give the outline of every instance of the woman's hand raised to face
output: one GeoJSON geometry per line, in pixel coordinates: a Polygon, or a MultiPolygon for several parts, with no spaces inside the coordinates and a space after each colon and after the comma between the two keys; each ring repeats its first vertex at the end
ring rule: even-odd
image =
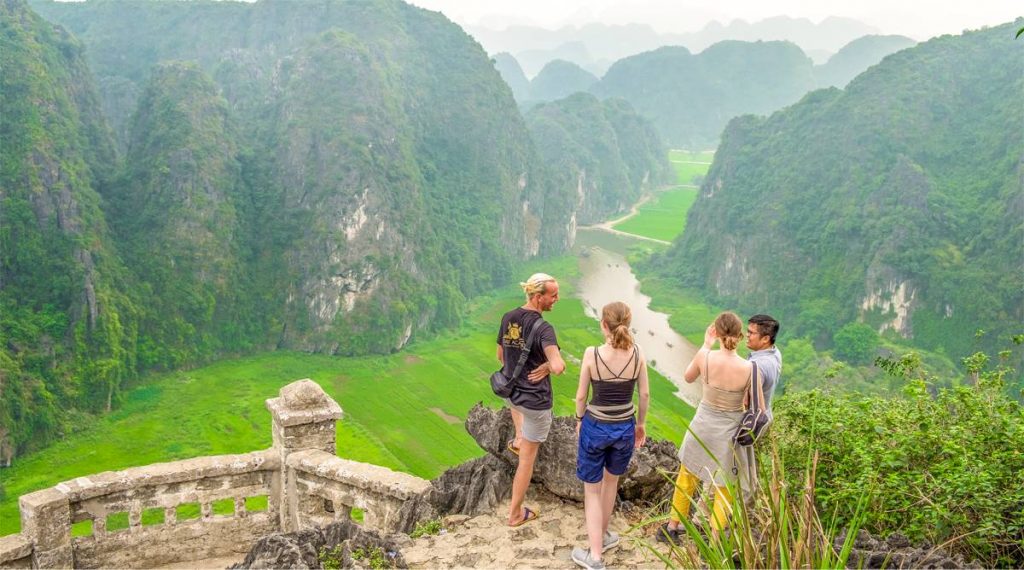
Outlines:
{"type": "Polygon", "coordinates": [[[713,347],[717,339],[717,335],[716,330],[714,324],[710,324],[706,329],[704,338],[703,347],[709,349],[713,347]]]}

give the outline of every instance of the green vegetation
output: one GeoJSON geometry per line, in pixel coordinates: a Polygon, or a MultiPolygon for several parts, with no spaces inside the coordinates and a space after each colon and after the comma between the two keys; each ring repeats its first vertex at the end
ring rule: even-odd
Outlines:
{"type": "Polygon", "coordinates": [[[110,134],[104,123],[80,43],[34,14],[21,2],[0,3],[0,97],[2,150],[0,160],[0,298],[0,462],[9,462],[12,456],[44,445],[65,431],[66,408],[99,413],[118,403],[123,386],[135,373],[138,302],[125,294],[127,277],[105,225],[99,189],[109,182],[115,161],[110,134]]]}
{"type": "Polygon", "coordinates": [[[669,160],[677,176],[677,184],[684,185],[700,186],[709,169],[714,157],[714,151],[695,152],[673,149],[669,153],[669,160]]]}
{"type": "Polygon", "coordinates": [[[415,539],[423,536],[436,535],[440,533],[444,529],[442,521],[439,519],[432,519],[417,523],[415,528],[410,534],[411,538],[415,539]]]}
{"type": "Polygon", "coordinates": [[[795,45],[789,42],[771,41],[755,42],[721,41],[696,54],[680,46],[666,47],[624,58],[614,63],[591,91],[600,97],[620,97],[628,101],[639,114],[652,121],[661,136],[669,145],[679,148],[714,148],[728,120],[747,113],[765,114],[795,102],[815,86],[812,61],[795,45]]]}
{"type": "Polygon", "coordinates": [[[342,568],[344,555],[344,546],[339,544],[330,549],[326,547],[321,547],[318,553],[317,557],[321,565],[324,570],[338,570],[342,568]]]}
{"type": "Polygon", "coordinates": [[[871,66],[877,64],[886,56],[897,51],[910,47],[916,44],[914,40],[905,36],[893,35],[886,36],[876,35],[868,35],[856,39],[844,46],[830,58],[825,64],[815,67],[814,71],[818,87],[835,87],[842,88],[846,86],[848,82],[871,66]]]}
{"type": "Polygon", "coordinates": [[[957,36],[943,36],[893,54],[852,81],[845,91],[822,90],[767,118],[741,117],[729,124],[708,176],[716,191],[700,197],[689,214],[687,231],[671,249],[650,263],[667,277],[699,291],[714,304],[748,313],[768,310],[784,323],[789,338],[805,337],[819,350],[832,348],[832,334],[851,321],[861,321],[877,330],[892,322],[915,346],[955,359],[981,348],[990,350],[1017,332],[1024,319],[1024,271],[1020,250],[1024,219],[1020,206],[1020,157],[1024,152],[1024,141],[1012,126],[1019,116],[1018,99],[1024,83],[1018,67],[1019,44],[1014,45],[1010,24],[957,36]],[[900,319],[891,301],[912,297],[906,318],[900,319]],[[966,147],[971,147],[974,160],[960,160],[966,147]],[[979,326],[989,332],[979,340],[973,334],[979,326]]]}
{"type": "Polygon", "coordinates": [[[842,360],[854,364],[864,364],[872,362],[879,344],[879,335],[873,328],[863,323],[851,322],[838,329],[833,337],[835,355],[842,360]]]}
{"type": "MultiPolygon", "coordinates": [[[[126,393],[124,406],[40,452],[25,456],[3,472],[7,498],[0,504],[0,535],[18,531],[17,496],[69,479],[98,472],[204,455],[242,453],[270,447],[270,418],[263,401],[276,395],[280,387],[300,378],[312,378],[341,404],[346,416],[338,425],[337,446],[339,456],[381,465],[428,478],[483,453],[461,425],[469,409],[479,401],[498,406],[486,380],[495,367],[494,336],[501,314],[523,302],[517,286],[510,286],[493,295],[477,298],[469,303],[467,324],[457,332],[444,333],[416,342],[400,354],[344,358],[280,351],[220,362],[197,369],[151,376],[126,393]]],[[[564,296],[547,318],[555,325],[561,345],[566,354],[580,357],[586,347],[601,341],[597,323],[585,315],[581,302],[572,297],[572,281],[578,273],[575,256],[532,263],[518,272],[525,275],[541,269],[560,277],[564,296]]],[[[652,437],[680,441],[693,409],[673,395],[675,386],[652,370],[652,407],[647,426],[652,437]]],[[[565,374],[554,379],[556,414],[572,414],[578,367],[570,362],[565,374]]]]}
{"type": "Polygon", "coordinates": [[[698,190],[691,188],[681,188],[677,187],[657,193],[652,199],[639,208],[636,215],[614,226],[616,230],[666,241],[671,241],[683,233],[686,225],[686,219],[685,214],[697,199],[698,190]]]}
{"type": "MultiPolygon", "coordinates": [[[[650,123],[638,116],[628,104],[621,100],[601,101],[588,93],[578,93],[564,99],[538,105],[526,114],[525,119],[535,144],[543,160],[548,179],[552,181],[552,191],[545,196],[545,209],[552,205],[555,212],[578,206],[576,223],[583,225],[604,221],[609,215],[623,210],[636,201],[645,189],[657,187],[671,180],[671,171],[665,157],[666,151],[650,123]]],[[[545,216],[544,225],[557,223],[545,216]]]]}
{"type": "Polygon", "coordinates": [[[354,549],[351,553],[353,560],[360,561],[366,561],[370,568],[375,570],[395,567],[392,559],[394,553],[387,553],[380,547],[367,546],[354,549]]]}
{"type": "MultiPolygon", "coordinates": [[[[1020,567],[1024,560],[1024,489],[1019,478],[1024,469],[1024,411],[1016,399],[1008,396],[1005,383],[1014,373],[1006,364],[1014,358],[1013,351],[1003,351],[993,367],[981,352],[964,363],[977,382],[973,386],[957,386],[949,379],[941,381],[921,370],[919,357],[911,354],[898,359],[881,359],[878,363],[903,383],[904,395],[889,398],[840,395],[818,391],[790,393],[775,402],[775,424],[770,433],[786,466],[799,466],[814,452],[820,456],[817,473],[817,497],[821,511],[837,513],[842,525],[860,516],[856,508],[865,491],[869,492],[868,508],[863,512],[865,528],[876,534],[903,533],[914,541],[926,540],[964,554],[985,566],[1020,567]],[[940,383],[956,387],[936,389],[940,383]]],[[[790,486],[799,485],[803,475],[796,471],[789,475],[790,486]]]]}
{"type": "MultiPolygon", "coordinates": [[[[853,544],[867,505],[867,494],[862,494],[854,509],[854,516],[841,528],[837,516],[823,522],[816,504],[815,497],[817,456],[806,460],[801,469],[794,470],[804,475],[802,479],[787,482],[784,469],[775,449],[762,449],[759,455],[758,487],[751,503],[743,500],[745,490],[738,484],[729,485],[732,515],[726,532],[717,531],[707,513],[682,518],[680,543],[670,543],[667,554],[645,537],[640,543],[669,568],[830,568],[838,570],[847,568],[853,544]],[[843,530],[847,533],[840,549],[834,549],[835,540],[843,530]]],[[[668,518],[668,514],[660,514],[641,522],[638,528],[659,522],[657,533],[668,518]]],[[[701,513],[701,503],[696,496],[691,506],[694,513],[701,513]]]]}
{"type": "Polygon", "coordinates": [[[509,282],[513,262],[537,253],[560,254],[567,248],[572,221],[613,211],[632,201],[645,182],[659,185],[670,172],[654,130],[621,101],[596,102],[578,119],[571,103],[554,122],[582,146],[571,149],[571,169],[545,167],[511,95],[478,43],[445,17],[398,1],[227,4],[207,1],[183,3],[32,3],[52,21],[80,35],[84,48],[60,27],[40,19],[20,0],[2,6],[4,146],[0,183],[6,189],[0,214],[0,370],[13,381],[0,397],[0,461],[7,461],[91,421],[84,414],[108,412],[118,406],[128,385],[141,373],[191,367],[220,358],[279,348],[347,355],[390,354],[415,339],[459,327],[467,299],[509,282]],[[577,212],[577,176],[584,167],[593,177],[585,211],[577,212]]]}
{"type": "Polygon", "coordinates": [[[599,79],[573,62],[556,59],[547,63],[533,79],[530,83],[530,99],[534,101],[551,101],[564,98],[578,92],[587,92],[599,79]]]}
{"type": "MultiPolygon", "coordinates": [[[[614,226],[614,229],[629,233],[666,241],[672,241],[684,232],[687,213],[697,198],[698,189],[675,187],[655,193],[652,199],[639,208],[637,214],[614,226]]],[[[714,157],[714,151],[693,152],[673,149],[669,151],[669,161],[676,173],[676,183],[681,186],[699,186],[714,157]]]]}

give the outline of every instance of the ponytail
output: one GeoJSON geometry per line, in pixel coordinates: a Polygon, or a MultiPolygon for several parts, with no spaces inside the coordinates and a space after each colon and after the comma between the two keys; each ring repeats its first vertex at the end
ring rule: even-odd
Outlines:
{"type": "Polygon", "coordinates": [[[602,319],[611,334],[611,344],[613,348],[626,350],[632,348],[634,344],[634,340],[629,328],[631,320],[631,311],[627,305],[621,302],[612,302],[602,308],[602,319]]]}

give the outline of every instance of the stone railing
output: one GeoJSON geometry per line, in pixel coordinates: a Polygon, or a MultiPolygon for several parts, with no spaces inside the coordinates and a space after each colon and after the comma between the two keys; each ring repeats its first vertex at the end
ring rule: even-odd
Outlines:
{"type": "Polygon", "coordinates": [[[417,499],[431,489],[430,482],[381,467],[340,459],[335,454],[336,423],[343,410],[311,380],[300,380],[281,389],[279,397],[266,401],[273,418],[273,448],[252,453],[198,458],[82,477],[20,497],[22,533],[0,538],[0,568],[48,568],[147,567],[244,554],[259,537],[275,532],[290,532],[351,516],[354,507],[364,511],[363,525],[388,531],[406,530],[415,522],[417,499]]]}

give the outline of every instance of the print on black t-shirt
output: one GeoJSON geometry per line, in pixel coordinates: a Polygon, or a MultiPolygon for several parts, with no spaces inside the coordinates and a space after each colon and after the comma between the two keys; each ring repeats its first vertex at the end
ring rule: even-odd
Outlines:
{"type": "Polygon", "coordinates": [[[519,376],[515,381],[515,387],[510,398],[513,404],[532,410],[544,410],[553,408],[553,400],[549,375],[534,385],[525,380],[528,373],[547,361],[543,348],[549,346],[557,346],[557,340],[554,329],[551,325],[542,319],[540,313],[520,307],[509,312],[503,316],[496,340],[503,347],[504,373],[510,376],[514,370],[522,351],[526,349],[525,342],[533,323],[537,320],[537,329],[533,334],[533,339],[528,358],[519,376]]]}

